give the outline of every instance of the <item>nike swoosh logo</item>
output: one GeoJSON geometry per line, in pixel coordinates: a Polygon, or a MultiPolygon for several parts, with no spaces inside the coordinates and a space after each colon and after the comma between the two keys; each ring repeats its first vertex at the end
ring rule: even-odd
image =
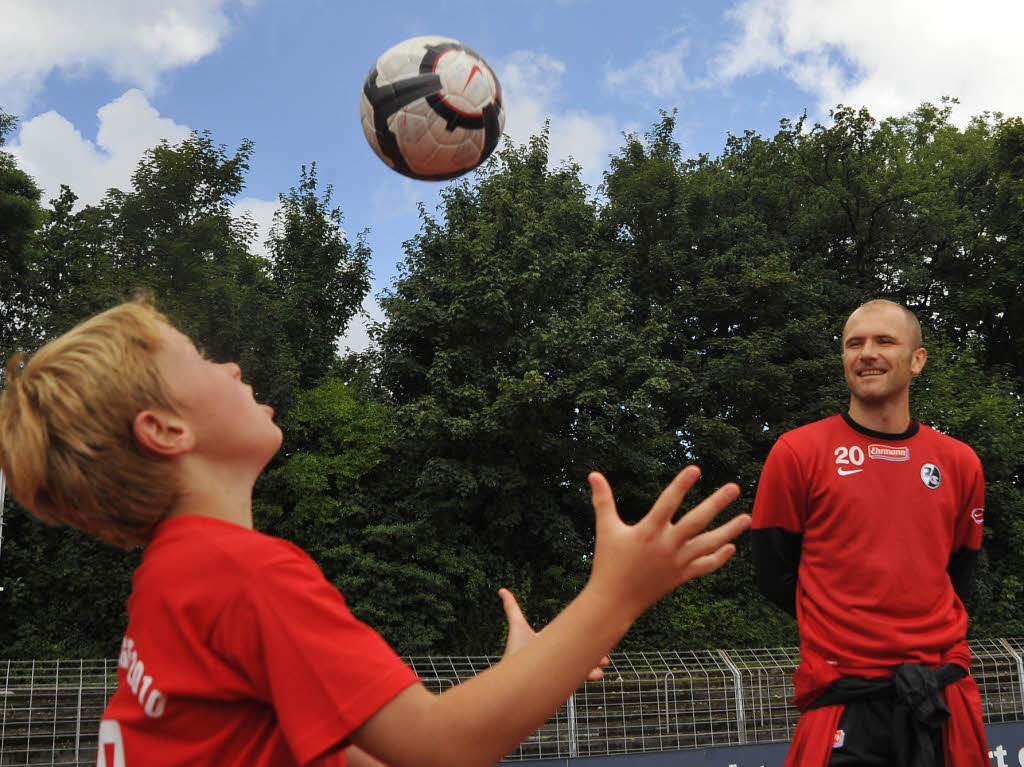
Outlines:
{"type": "Polygon", "coordinates": [[[837,468],[837,471],[840,476],[844,476],[861,472],[864,469],[845,469],[841,468],[837,468]]]}
{"type": "Polygon", "coordinates": [[[463,91],[467,87],[474,76],[479,73],[479,74],[483,75],[482,69],[478,66],[474,65],[471,70],[463,87],[463,91]]]}

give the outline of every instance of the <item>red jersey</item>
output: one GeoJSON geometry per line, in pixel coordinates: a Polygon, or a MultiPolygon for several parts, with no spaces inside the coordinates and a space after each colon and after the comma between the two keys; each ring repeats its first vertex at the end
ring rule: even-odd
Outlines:
{"type": "Polygon", "coordinates": [[[335,748],[387,702],[418,678],[377,633],[356,619],[310,557],[289,542],[211,517],[187,515],[164,520],[158,527],[133,578],[133,591],[128,604],[129,622],[119,658],[118,687],[101,720],[98,767],[158,767],[162,765],[276,767],[295,765],[345,765],[344,752],[335,748]]]}
{"type": "MultiPolygon", "coordinates": [[[[834,416],[782,434],[767,458],[758,487],[753,512],[753,529],[776,533],[774,541],[797,540],[795,607],[800,632],[801,666],[794,678],[798,707],[809,703],[840,675],[867,677],[889,675],[904,661],[934,666],[952,661],[968,668],[970,657],[966,642],[967,614],[950,577],[951,564],[961,551],[976,554],[982,539],[984,484],[980,460],[968,445],[915,422],[902,436],[872,432],[841,416],[834,416]]],[[[761,536],[762,562],[773,555],[761,536]]]]}

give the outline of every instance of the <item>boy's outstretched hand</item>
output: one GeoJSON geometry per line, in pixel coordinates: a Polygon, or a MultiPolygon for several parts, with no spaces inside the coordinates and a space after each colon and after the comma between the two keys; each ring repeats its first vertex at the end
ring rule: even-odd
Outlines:
{"type": "Polygon", "coordinates": [[[731,541],[750,526],[750,515],[742,514],[718,527],[702,532],[715,516],[739,495],[739,487],[733,483],[725,484],[673,523],[673,518],[683,498],[701,475],[697,466],[689,466],[679,473],[663,491],[648,513],[634,525],[626,525],[618,514],[610,485],[604,476],[597,472],[589,474],[596,520],[596,535],[594,564],[588,585],[607,599],[627,607],[631,620],[635,620],[647,607],[684,582],[711,572],[722,566],[737,550],[731,541]]]}

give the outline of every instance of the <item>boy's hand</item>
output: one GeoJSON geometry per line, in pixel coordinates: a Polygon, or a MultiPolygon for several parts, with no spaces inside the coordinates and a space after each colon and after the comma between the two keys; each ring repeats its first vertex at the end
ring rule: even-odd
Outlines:
{"type": "Polygon", "coordinates": [[[672,520],[683,498],[701,475],[697,466],[689,466],[677,475],[661,494],[646,516],[632,526],[624,524],[617,511],[611,488],[605,477],[596,471],[589,475],[596,520],[595,558],[589,585],[606,599],[624,606],[633,620],[652,604],[682,583],[718,569],[735,553],[736,548],[730,541],[750,526],[750,515],[742,514],[712,530],[701,532],[715,516],[739,495],[739,487],[732,483],[724,485],[676,521],[672,520]]]}
{"type": "MultiPolygon", "coordinates": [[[[530,644],[542,632],[535,632],[525,618],[512,592],[505,588],[501,588],[498,593],[501,598],[508,623],[508,633],[502,659],[510,657],[530,644]]],[[[602,679],[604,675],[604,671],[602,667],[610,664],[610,659],[604,655],[599,662],[600,665],[592,669],[587,676],[587,681],[596,681],[602,679]]]]}

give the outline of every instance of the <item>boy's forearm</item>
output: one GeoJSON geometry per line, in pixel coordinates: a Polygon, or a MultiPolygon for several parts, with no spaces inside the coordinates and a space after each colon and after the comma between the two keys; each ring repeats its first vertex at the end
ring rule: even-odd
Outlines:
{"type": "Polygon", "coordinates": [[[608,652],[623,636],[640,611],[626,604],[610,605],[608,597],[589,585],[560,613],[528,647],[465,682],[429,699],[401,695],[379,712],[352,737],[355,742],[394,767],[441,765],[448,767],[478,767],[497,763],[544,723],[581,684],[600,657],[608,652]],[[400,717],[402,737],[397,740],[384,718],[400,717]],[[403,710],[407,704],[414,706],[416,710],[403,710]]]}
{"type": "Polygon", "coordinates": [[[750,525],[749,515],[739,515],[716,529],[700,532],[739,492],[737,485],[724,485],[673,523],[673,517],[682,499],[700,475],[696,467],[687,467],[667,486],[646,516],[634,525],[626,525],[618,515],[608,481],[597,472],[590,474],[596,525],[594,567],[586,588],[529,645],[477,676],[435,697],[420,684],[406,689],[378,711],[352,735],[351,741],[394,767],[419,767],[436,764],[446,767],[478,767],[496,763],[548,719],[622,637],[643,610],[680,584],[718,569],[736,551],[732,540],[750,525]]]}
{"type": "Polygon", "coordinates": [[[589,585],[551,622],[530,646],[439,696],[439,710],[445,718],[450,707],[455,726],[475,727],[486,724],[486,737],[496,738],[499,731],[507,733],[508,749],[512,748],[542,725],[552,714],[583,682],[602,656],[608,653],[628,630],[638,615],[624,604],[610,605],[608,599],[589,585]]]}
{"type": "Polygon", "coordinates": [[[366,752],[357,746],[349,746],[345,751],[347,767],[390,767],[366,752]]]}

